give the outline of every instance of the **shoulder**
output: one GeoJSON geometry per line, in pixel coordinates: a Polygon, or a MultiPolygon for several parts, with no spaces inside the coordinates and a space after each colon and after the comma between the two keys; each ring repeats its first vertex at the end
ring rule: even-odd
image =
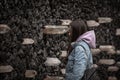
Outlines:
{"type": "Polygon", "coordinates": [[[75,48],[75,52],[74,57],[75,55],[75,60],[87,59],[87,56],[85,51],[83,47],[79,46],[76,46],[75,48]]]}
{"type": "Polygon", "coordinates": [[[81,48],[84,49],[85,51],[89,51],[90,49],[89,45],[84,41],[79,41],[81,42],[76,42],[76,47],[79,46],[83,47],[81,48]]]}
{"type": "Polygon", "coordinates": [[[85,56],[85,51],[83,47],[81,46],[76,46],[74,50],[75,50],[75,56],[85,56]]]}
{"type": "Polygon", "coordinates": [[[81,42],[76,42],[74,47],[75,49],[76,50],[85,51],[87,47],[87,44],[83,41],[79,41],[81,42]]]}
{"type": "Polygon", "coordinates": [[[75,51],[77,51],[81,52],[85,51],[83,47],[81,46],[83,45],[78,45],[75,47],[75,51]]]}

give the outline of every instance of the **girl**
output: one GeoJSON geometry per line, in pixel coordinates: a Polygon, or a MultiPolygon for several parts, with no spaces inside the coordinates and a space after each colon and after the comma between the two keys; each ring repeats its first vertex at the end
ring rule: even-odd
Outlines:
{"type": "Polygon", "coordinates": [[[77,21],[73,21],[70,25],[70,35],[69,33],[71,40],[71,45],[68,51],[69,52],[68,61],[66,67],[66,73],[65,80],[81,80],[84,74],[85,70],[92,67],[93,63],[92,54],[90,50],[90,48],[95,48],[96,46],[95,42],[96,42],[94,30],[88,31],[88,27],[86,23],[82,20],[75,20],[77,21]]]}

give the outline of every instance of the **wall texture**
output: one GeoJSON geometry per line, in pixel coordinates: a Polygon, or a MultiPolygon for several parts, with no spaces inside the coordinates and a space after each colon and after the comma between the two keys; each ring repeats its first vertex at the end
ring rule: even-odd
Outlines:
{"type": "MultiPolygon", "coordinates": [[[[45,25],[52,24],[59,25],[61,24],[60,19],[69,19],[73,20],[77,19],[92,20],[97,20],[98,17],[109,17],[113,19],[114,20],[110,23],[100,24],[100,26],[99,27],[95,27],[89,28],[95,30],[97,38],[97,47],[98,49],[100,45],[111,45],[115,46],[115,50],[119,50],[120,48],[120,37],[116,35],[116,29],[120,27],[120,0],[0,0],[0,24],[7,24],[11,29],[8,33],[2,34],[0,34],[0,66],[5,65],[10,65],[15,69],[11,72],[7,73],[0,73],[0,79],[3,80],[25,80],[29,79],[34,80],[42,80],[43,74],[47,74],[51,69],[44,66],[43,62],[44,63],[46,59],[46,56],[54,57],[58,57],[59,59],[59,54],[56,54],[56,53],[67,49],[68,41],[68,36],[67,34],[59,35],[44,35],[42,31],[42,27],[45,25]],[[36,70],[37,74],[35,78],[26,78],[25,75],[25,71],[30,69],[35,70],[36,70]],[[20,44],[23,42],[23,38],[32,38],[35,42],[36,43],[30,45],[26,45],[20,44]]],[[[116,63],[120,61],[120,55],[115,54],[111,56],[107,55],[104,54],[107,52],[100,52],[102,53],[94,57],[94,63],[96,63],[101,59],[105,58],[108,59],[114,59],[116,63]]],[[[102,67],[101,65],[101,74],[102,80],[107,80],[108,76],[115,76],[119,79],[120,79],[120,75],[119,71],[111,73],[107,73],[107,71],[105,71],[107,67],[103,65],[102,67]]],[[[64,62],[61,66],[65,66],[64,62]]],[[[53,73],[54,75],[54,72],[50,72],[53,73]]]]}

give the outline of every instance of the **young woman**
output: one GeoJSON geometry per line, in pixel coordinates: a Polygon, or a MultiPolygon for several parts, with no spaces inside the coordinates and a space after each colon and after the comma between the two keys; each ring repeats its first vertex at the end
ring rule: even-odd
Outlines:
{"type": "Polygon", "coordinates": [[[95,42],[96,42],[94,30],[89,31],[88,28],[87,24],[82,20],[75,20],[77,21],[73,21],[70,25],[70,35],[69,33],[71,40],[71,45],[69,49],[69,53],[68,60],[66,67],[66,73],[65,80],[81,80],[84,74],[85,70],[92,67],[93,63],[92,54],[90,50],[90,48],[94,48],[96,47],[95,42]]]}

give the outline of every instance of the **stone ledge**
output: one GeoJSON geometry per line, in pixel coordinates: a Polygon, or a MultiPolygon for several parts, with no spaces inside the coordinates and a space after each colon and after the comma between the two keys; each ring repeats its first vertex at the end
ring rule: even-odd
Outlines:
{"type": "Polygon", "coordinates": [[[111,45],[100,45],[99,49],[102,51],[108,51],[108,53],[111,49],[115,49],[115,47],[111,45]]]}
{"type": "Polygon", "coordinates": [[[62,25],[69,25],[72,21],[73,20],[65,19],[67,20],[62,19],[59,21],[62,21],[62,25]]]}
{"type": "Polygon", "coordinates": [[[29,78],[33,78],[37,75],[37,71],[33,70],[26,70],[25,75],[25,77],[29,78]]]}
{"type": "Polygon", "coordinates": [[[60,51],[62,52],[60,56],[61,57],[67,57],[67,51],[60,51]]]}
{"type": "Polygon", "coordinates": [[[66,73],[66,69],[61,69],[62,74],[64,75],[66,73]]]}
{"type": "Polygon", "coordinates": [[[110,76],[109,78],[108,76],[108,80],[117,80],[117,78],[115,77],[110,76]]]}
{"type": "Polygon", "coordinates": [[[9,26],[5,24],[0,24],[0,34],[2,34],[6,33],[10,30],[11,30],[9,26]]]}
{"type": "Polygon", "coordinates": [[[91,49],[93,55],[96,55],[100,53],[102,51],[99,49],[91,49]]]}
{"type": "Polygon", "coordinates": [[[11,65],[7,65],[5,66],[0,66],[0,73],[3,73],[12,72],[13,68],[11,65]]]}
{"type": "Polygon", "coordinates": [[[33,44],[34,42],[34,40],[30,38],[24,38],[22,44],[26,45],[29,44],[33,44]]]}
{"type": "Polygon", "coordinates": [[[43,33],[46,34],[62,34],[67,33],[69,29],[68,26],[64,26],[52,25],[48,25],[44,26],[45,28],[44,30],[43,28],[43,33]]]}
{"type": "Polygon", "coordinates": [[[94,20],[88,20],[87,23],[88,27],[98,27],[100,24],[94,20]]]}
{"type": "Polygon", "coordinates": [[[116,29],[116,35],[119,36],[120,36],[120,28],[116,29]]]}
{"type": "Polygon", "coordinates": [[[45,76],[47,77],[43,80],[64,80],[64,78],[59,76],[45,76]]]}
{"type": "Polygon", "coordinates": [[[98,20],[99,23],[109,23],[113,20],[111,18],[107,17],[99,17],[98,20]]]}
{"type": "Polygon", "coordinates": [[[120,69],[116,66],[109,66],[108,69],[108,71],[112,72],[117,71],[120,69]]]}
{"type": "Polygon", "coordinates": [[[57,58],[55,58],[47,57],[47,59],[44,64],[47,66],[57,66],[62,62],[57,58]]]}
{"type": "Polygon", "coordinates": [[[115,60],[113,59],[100,59],[98,63],[100,64],[107,65],[111,65],[115,64],[115,60]]]}

